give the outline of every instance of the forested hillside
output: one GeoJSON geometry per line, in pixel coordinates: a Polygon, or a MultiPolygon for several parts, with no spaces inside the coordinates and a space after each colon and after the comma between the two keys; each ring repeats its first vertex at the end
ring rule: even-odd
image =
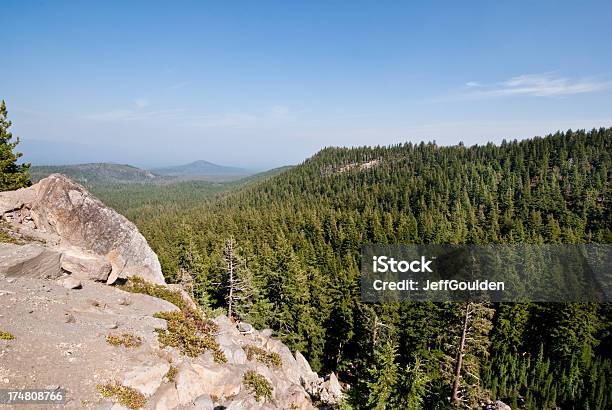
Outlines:
{"type": "Polygon", "coordinates": [[[487,399],[502,399],[515,408],[605,409],[612,407],[611,316],[610,305],[582,304],[455,304],[411,303],[375,305],[360,302],[359,255],[361,244],[409,243],[608,243],[612,242],[611,176],[612,128],[564,133],[497,145],[440,147],[434,144],[404,144],[387,147],[327,148],[305,162],[274,177],[221,195],[217,200],[179,212],[139,220],[138,225],[160,257],[167,278],[191,288],[201,305],[225,309],[231,299],[235,315],[260,327],[271,327],[287,344],[305,354],[316,370],[335,371],[351,386],[349,403],[358,408],[445,408],[449,405],[463,317],[472,320],[456,399],[471,407],[487,399]],[[228,299],[226,265],[231,262],[240,281],[240,298],[228,299]]]}
{"type": "Polygon", "coordinates": [[[171,177],[182,179],[200,179],[219,181],[230,181],[239,179],[254,173],[243,168],[224,166],[212,163],[203,160],[199,160],[187,164],[153,169],[152,172],[156,174],[171,177]]]}
{"type": "Polygon", "coordinates": [[[141,183],[164,182],[164,178],[142,169],[129,165],[106,163],[87,163],[89,164],[57,165],[33,166],[30,171],[32,178],[35,182],[53,173],[61,173],[70,177],[80,183],[89,184],[112,183],[141,183]]]}

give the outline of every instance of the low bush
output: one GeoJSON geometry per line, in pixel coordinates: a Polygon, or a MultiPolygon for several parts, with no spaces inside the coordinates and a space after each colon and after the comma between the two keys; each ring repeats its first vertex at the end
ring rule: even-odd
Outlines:
{"type": "Polygon", "coordinates": [[[178,368],[172,365],[171,365],[168,371],[165,376],[168,381],[170,382],[174,382],[176,379],[176,377],[178,372],[178,368]]]}
{"type": "Polygon", "coordinates": [[[215,361],[219,363],[224,363],[227,361],[217,342],[212,335],[202,331],[198,323],[180,311],[174,311],[170,312],[158,312],[153,316],[167,321],[167,329],[155,329],[158,334],[158,339],[162,347],[169,346],[177,348],[182,353],[190,357],[196,357],[208,350],[212,350],[215,361]]]}
{"type": "Polygon", "coordinates": [[[107,343],[114,346],[118,346],[122,345],[127,348],[132,348],[139,347],[142,343],[142,339],[138,336],[128,333],[124,333],[120,335],[108,335],[106,338],[107,343]]]}
{"type": "Polygon", "coordinates": [[[11,334],[11,333],[4,331],[0,331],[0,340],[11,340],[15,339],[14,335],[11,334]]]}
{"type": "Polygon", "coordinates": [[[100,394],[104,397],[113,399],[118,403],[132,410],[144,408],[146,401],[145,396],[141,393],[134,389],[120,384],[117,381],[104,384],[98,384],[96,387],[100,394]]]}
{"type": "Polygon", "coordinates": [[[269,352],[263,349],[253,345],[247,345],[243,348],[249,360],[253,360],[254,359],[260,362],[269,366],[276,367],[282,367],[282,362],[281,357],[278,353],[274,352],[269,352]]]}
{"type": "Polygon", "coordinates": [[[170,289],[165,286],[151,283],[146,281],[140,277],[134,276],[129,278],[127,282],[123,285],[119,286],[120,289],[133,293],[140,293],[159,298],[167,301],[177,306],[180,310],[184,310],[188,309],[187,304],[183,298],[180,291],[170,289]]]}
{"type": "Polygon", "coordinates": [[[168,346],[174,347],[187,356],[195,357],[203,353],[207,350],[212,350],[215,361],[222,363],[227,361],[213,335],[218,329],[217,325],[212,321],[205,318],[200,311],[192,308],[184,299],[180,291],[169,289],[165,286],[147,282],[139,277],[131,277],[121,288],[126,291],[145,294],[165,300],[178,307],[179,311],[158,312],[153,316],[167,321],[167,329],[156,329],[158,340],[163,347],[168,346]]]}
{"type": "Polygon", "coordinates": [[[258,402],[263,399],[265,401],[273,402],[272,394],[273,390],[271,385],[269,381],[263,376],[259,374],[252,370],[248,370],[245,374],[243,378],[243,385],[253,394],[255,398],[258,402]]]}

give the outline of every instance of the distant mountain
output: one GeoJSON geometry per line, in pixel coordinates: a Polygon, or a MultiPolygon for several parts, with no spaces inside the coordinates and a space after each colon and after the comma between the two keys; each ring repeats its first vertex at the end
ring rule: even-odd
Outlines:
{"type": "Polygon", "coordinates": [[[90,163],[86,164],[64,165],[36,166],[32,166],[30,170],[31,179],[35,182],[53,173],[60,173],[66,175],[79,182],[84,184],[99,183],[134,183],[161,182],[167,179],[166,178],[156,175],[149,171],[145,170],[129,165],[106,163],[90,163]]]}
{"type": "Polygon", "coordinates": [[[242,168],[224,166],[216,164],[203,160],[199,160],[187,164],[153,169],[150,171],[158,175],[192,179],[200,177],[204,178],[209,177],[217,177],[211,179],[219,179],[219,177],[233,177],[230,179],[235,179],[254,174],[250,171],[242,168]]]}

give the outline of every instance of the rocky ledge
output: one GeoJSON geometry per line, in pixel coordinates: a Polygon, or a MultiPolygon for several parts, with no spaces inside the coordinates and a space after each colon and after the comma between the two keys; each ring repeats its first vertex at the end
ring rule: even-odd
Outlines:
{"type": "Polygon", "coordinates": [[[0,388],[45,388],[66,391],[67,401],[63,407],[103,409],[145,408],[152,409],[196,408],[201,409],[307,409],[332,405],[342,398],[342,390],[334,374],[322,379],[312,371],[306,359],[298,352],[293,353],[268,330],[257,331],[246,323],[234,323],[224,316],[208,320],[186,293],[175,285],[165,285],[157,258],[135,226],[88,193],[83,187],[60,175],[53,175],[29,188],[0,194],[3,237],[13,243],[0,243],[0,388]],[[195,332],[183,335],[184,323],[196,323],[195,332]]]}
{"type": "MultiPolygon", "coordinates": [[[[158,258],[134,224],[104,204],[92,195],[82,186],[62,174],[53,174],[30,187],[12,191],[0,193],[0,217],[7,226],[10,234],[18,240],[33,241],[43,244],[48,248],[62,254],[62,268],[73,273],[91,273],[90,268],[95,265],[95,270],[109,271],[106,281],[110,284],[119,278],[126,278],[130,276],[139,276],[150,282],[157,283],[165,283],[158,258]]],[[[96,271],[95,275],[105,273],[96,271]]]]}

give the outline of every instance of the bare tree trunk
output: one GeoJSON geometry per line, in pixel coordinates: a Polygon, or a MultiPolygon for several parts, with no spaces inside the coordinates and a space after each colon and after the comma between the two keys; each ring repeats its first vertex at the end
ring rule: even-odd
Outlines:
{"type": "Polygon", "coordinates": [[[233,303],[234,279],[234,262],[233,243],[231,239],[227,244],[228,258],[227,266],[229,277],[229,283],[228,306],[228,318],[232,320],[233,312],[233,303]]]}
{"type": "Polygon", "coordinates": [[[463,323],[463,328],[459,348],[457,353],[457,357],[455,369],[454,379],[452,388],[451,399],[451,403],[456,404],[460,401],[458,394],[459,392],[461,374],[461,370],[463,362],[468,325],[470,312],[470,303],[466,303],[465,312],[463,323]]]}

